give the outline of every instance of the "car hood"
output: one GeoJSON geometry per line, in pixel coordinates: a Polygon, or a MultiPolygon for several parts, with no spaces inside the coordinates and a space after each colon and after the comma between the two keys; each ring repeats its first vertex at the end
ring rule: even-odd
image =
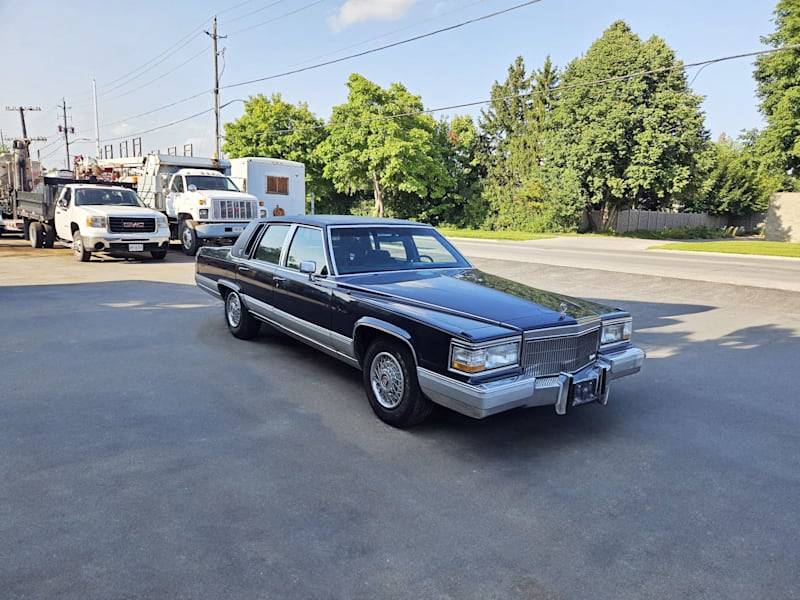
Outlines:
{"type": "Polygon", "coordinates": [[[608,314],[617,314],[623,311],[593,302],[574,298],[535,288],[476,269],[436,269],[343,276],[339,278],[341,284],[365,294],[373,294],[395,303],[408,303],[472,318],[517,330],[527,330],[558,325],[569,325],[586,319],[608,314]],[[566,308],[565,315],[561,314],[563,304],[566,308]]]}
{"type": "Polygon", "coordinates": [[[254,202],[258,199],[253,195],[242,192],[233,192],[217,190],[198,190],[196,193],[199,199],[200,197],[212,200],[229,200],[254,202]]]}
{"type": "Polygon", "coordinates": [[[162,213],[146,207],[130,206],[108,205],[83,205],[79,207],[89,214],[100,216],[109,216],[116,217],[120,216],[139,217],[154,217],[162,213]]]}

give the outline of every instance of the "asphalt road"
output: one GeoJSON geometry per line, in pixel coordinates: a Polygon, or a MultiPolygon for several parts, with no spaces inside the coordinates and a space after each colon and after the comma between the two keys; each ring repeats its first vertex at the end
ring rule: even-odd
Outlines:
{"type": "Polygon", "coordinates": [[[373,417],[354,371],[279,334],[266,333],[252,343],[233,339],[224,326],[221,304],[187,284],[192,266],[170,254],[167,263],[97,262],[52,269],[59,284],[41,285],[34,265],[60,265],[66,254],[13,256],[0,252],[0,598],[141,598],[446,598],[605,599],[680,598],[773,599],[800,598],[800,436],[797,374],[800,354],[800,294],[759,288],[476,258],[480,267],[524,282],[621,305],[635,314],[636,340],[650,352],[644,372],[616,384],[608,407],[588,406],[559,418],[548,408],[516,411],[477,422],[441,409],[428,423],[410,431],[393,430],[373,417]]]}
{"type": "Polygon", "coordinates": [[[736,255],[715,253],[683,252],[647,249],[665,242],[630,238],[613,238],[598,236],[573,236],[518,242],[493,241],[470,239],[457,239],[456,244],[465,253],[474,258],[520,261],[531,263],[644,275],[657,274],[664,277],[738,285],[744,285],[800,292],[800,260],[792,258],[736,255]]]}

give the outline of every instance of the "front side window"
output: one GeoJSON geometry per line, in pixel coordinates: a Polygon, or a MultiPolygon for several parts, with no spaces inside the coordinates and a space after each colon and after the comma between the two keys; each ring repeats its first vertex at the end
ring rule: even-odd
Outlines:
{"type": "Polygon", "coordinates": [[[470,267],[468,263],[449,242],[433,229],[428,227],[336,227],[331,229],[332,250],[339,275],[370,272],[453,267],[463,268],[470,267]]]}
{"type": "Polygon", "coordinates": [[[326,262],[322,232],[318,229],[305,227],[299,227],[294,236],[288,251],[286,267],[299,270],[301,262],[308,261],[313,261],[317,264],[315,273],[318,275],[327,275],[328,273],[326,262]]]}
{"type": "Polygon", "coordinates": [[[184,192],[183,181],[183,176],[176,176],[173,180],[171,187],[171,191],[178,193],[184,192]]]}
{"type": "Polygon", "coordinates": [[[236,192],[240,191],[234,182],[227,177],[221,176],[202,176],[190,175],[186,177],[186,183],[187,187],[193,185],[199,190],[214,190],[236,192]]]}
{"type": "Polygon", "coordinates": [[[64,207],[68,207],[70,203],[71,197],[71,189],[67,188],[64,193],[62,199],[62,204],[64,207]]]}
{"type": "Polygon", "coordinates": [[[285,240],[291,225],[270,225],[261,239],[254,258],[272,264],[279,264],[281,253],[285,240]]]}
{"type": "Polygon", "coordinates": [[[75,206],[98,205],[140,206],[143,206],[137,195],[134,191],[127,189],[89,188],[83,188],[75,190],[75,206]]]}

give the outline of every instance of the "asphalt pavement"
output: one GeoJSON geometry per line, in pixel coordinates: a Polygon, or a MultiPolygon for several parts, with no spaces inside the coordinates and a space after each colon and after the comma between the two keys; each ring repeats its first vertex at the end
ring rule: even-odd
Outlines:
{"type": "Polygon", "coordinates": [[[797,375],[800,355],[800,294],[788,291],[658,276],[472,256],[479,267],[526,283],[625,307],[635,315],[636,339],[650,354],[642,374],[615,383],[609,406],[589,405],[560,418],[549,408],[520,410],[477,421],[441,409],[426,424],[408,431],[394,430],[373,417],[357,372],[280,334],[267,332],[247,343],[227,333],[220,303],[191,286],[192,264],[173,252],[164,263],[116,260],[74,264],[66,251],[31,251],[2,239],[0,259],[0,598],[227,598],[643,599],[648,598],[800,599],[800,435],[797,375]],[[41,281],[48,264],[52,283],[41,281]]]}

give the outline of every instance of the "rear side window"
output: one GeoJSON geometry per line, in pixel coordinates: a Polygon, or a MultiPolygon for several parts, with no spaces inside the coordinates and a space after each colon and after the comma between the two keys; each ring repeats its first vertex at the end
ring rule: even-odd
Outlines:
{"type": "Polygon", "coordinates": [[[282,248],[291,225],[270,225],[261,239],[254,258],[272,264],[279,264],[282,248]]]}
{"type": "Polygon", "coordinates": [[[315,273],[319,275],[328,275],[322,234],[322,230],[306,227],[299,227],[296,232],[289,248],[286,267],[299,270],[301,261],[313,261],[317,264],[315,273]]]}

